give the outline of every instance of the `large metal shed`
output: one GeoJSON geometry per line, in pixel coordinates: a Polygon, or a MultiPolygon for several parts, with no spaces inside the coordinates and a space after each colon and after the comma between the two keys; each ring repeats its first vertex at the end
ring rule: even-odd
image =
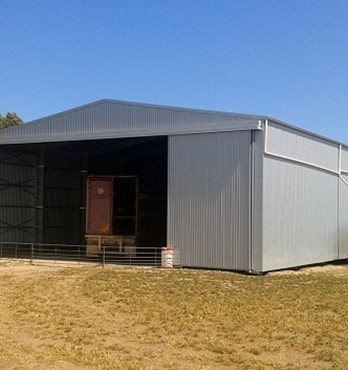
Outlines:
{"type": "Polygon", "coordinates": [[[247,271],[255,273],[348,258],[348,146],[289,125],[269,117],[168,107],[117,101],[104,99],[100,101],[30,122],[22,127],[10,128],[0,132],[0,242],[85,244],[86,177],[90,174],[110,175],[149,171],[154,173],[148,185],[163,195],[162,207],[158,207],[159,217],[148,222],[147,230],[157,234],[157,244],[175,247],[177,263],[183,266],[247,271]]]}

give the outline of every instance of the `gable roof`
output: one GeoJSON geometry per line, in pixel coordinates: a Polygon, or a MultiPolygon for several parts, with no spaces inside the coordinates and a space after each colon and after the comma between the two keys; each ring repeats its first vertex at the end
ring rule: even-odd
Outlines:
{"type": "Polygon", "coordinates": [[[241,130],[260,129],[260,120],[267,118],[263,116],[218,112],[193,109],[179,108],[105,99],[99,101],[29,122],[22,126],[14,127],[0,131],[0,144],[12,144],[46,142],[73,141],[96,139],[149,136],[158,136],[208,132],[234,131],[241,130]]]}

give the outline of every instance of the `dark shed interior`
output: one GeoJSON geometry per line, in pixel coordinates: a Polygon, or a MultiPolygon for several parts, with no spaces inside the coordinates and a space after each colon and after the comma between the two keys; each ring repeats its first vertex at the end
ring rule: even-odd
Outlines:
{"type": "MultiPolygon", "coordinates": [[[[135,190],[130,180],[117,182],[117,189],[115,190],[114,207],[127,211],[126,199],[137,202],[137,235],[138,245],[147,246],[166,246],[167,184],[167,137],[148,137],[144,138],[111,139],[58,143],[0,146],[0,242],[14,242],[75,245],[85,244],[86,218],[87,180],[88,176],[123,176],[137,181],[137,195],[132,194],[135,190]]],[[[132,225],[118,214],[119,219],[115,231],[132,231],[132,225]]]]}

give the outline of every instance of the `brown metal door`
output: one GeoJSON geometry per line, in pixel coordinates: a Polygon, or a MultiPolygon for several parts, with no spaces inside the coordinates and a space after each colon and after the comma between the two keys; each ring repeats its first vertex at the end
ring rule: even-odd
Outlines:
{"type": "Polygon", "coordinates": [[[87,235],[112,235],[112,214],[113,192],[113,184],[112,177],[92,177],[88,178],[88,190],[87,213],[87,235]]]}

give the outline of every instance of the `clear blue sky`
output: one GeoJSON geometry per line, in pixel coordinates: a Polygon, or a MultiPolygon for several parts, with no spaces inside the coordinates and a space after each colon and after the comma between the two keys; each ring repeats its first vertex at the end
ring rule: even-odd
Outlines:
{"type": "Polygon", "coordinates": [[[24,120],[28,121],[104,98],[216,110],[269,115],[295,125],[348,143],[348,0],[180,0],[0,0],[0,114],[15,110],[24,120]]]}

